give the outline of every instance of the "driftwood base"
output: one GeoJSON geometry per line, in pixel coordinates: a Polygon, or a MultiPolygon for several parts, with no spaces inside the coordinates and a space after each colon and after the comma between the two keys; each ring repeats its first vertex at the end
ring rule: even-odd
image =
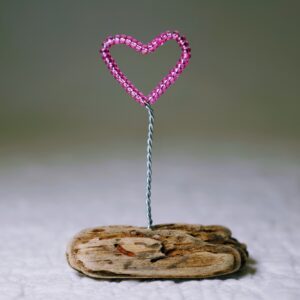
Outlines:
{"type": "Polygon", "coordinates": [[[139,279],[150,278],[203,278],[219,276],[229,274],[237,271],[245,265],[248,257],[246,245],[240,243],[232,237],[229,229],[217,225],[208,226],[181,224],[164,224],[154,226],[152,230],[143,227],[123,226],[110,226],[98,227],[84,230],[74,236],[67,248],[67,260],[71,267],[88,276],[96,278],[116,279],[127,278],[139,279]]]}

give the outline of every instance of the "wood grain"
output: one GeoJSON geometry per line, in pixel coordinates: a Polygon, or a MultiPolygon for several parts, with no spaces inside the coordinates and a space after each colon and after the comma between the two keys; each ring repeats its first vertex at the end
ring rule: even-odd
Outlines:
{"type": "Polygon", "coordinates": [[[84,230],[77,234],[70,242],[67,249],[67,259],[71,267],[91,277],[100,278],[204,278],[229,274],[237,271],[247,263],[248,253],[245,245],[240,243],[231,236],[230,230],[222,226],[208,226],[181,224],[163,224],[154,226],[152,230],[142,227],[126,226],[104,226],[84,230]]]}

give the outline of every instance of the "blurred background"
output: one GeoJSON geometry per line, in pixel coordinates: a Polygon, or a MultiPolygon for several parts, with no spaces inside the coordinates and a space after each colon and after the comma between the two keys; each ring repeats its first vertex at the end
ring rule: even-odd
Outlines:
{"type": "MultiPolygon", "coordinates": [[[[210,184],[214,191],[224,194],[220,185],[225,177],[238,176],[233,166],[242,172],[265,163],[267,169],[280,165],[298,167],[300,146],[299,89],[299,2],[293,1],[163,1],[1,1],[0,12],[1,45],[0,92],[0,162],[3,188],[0,202],[8,203],[7,195],[14,191],[13,199],[23,204],[36,198],[42,203],[67,198],[66,193],[71,190],[80,201],[94,197],[96,208],[109,194],[113,211],[119,208],[119,201],[126,202],[134,189],[137,205],[143,210],[145,170],[145,148],[147,129],[147,111],[126,94],[108,72],[98,53],[102,41],[109,35],[120,33],[129,34],[146,43],[165,30],[178,30],[189,39],[192,51],[190,64],[176,83],[155,103],[154,170],[154,198],[170,197],[161,191],[183,186],[183,192],[206,189],[205,181],[210,175],[213,180],[210,184]],[[40,189],[40,195],[36,197],[22,189],[22,185],[35,191],[40,189]],[[116,179],[124,197],[120,199],[120,191],[114,187],[116,179]],[[74,184],[67,188],[68,180],[74,184]]],[[[151,55],[141,56],[123,45],[111,50],[121,68],[136,85],[147,94],[176,62],[180,54],[177,45],[173,40],[151,55]]],[[[131,222],[136,216],[128,215],[124,221],[131,222]]],[[[209,194],[199,200],[212,201],[209,194]]],[[[140,212],[138,221],[143,223],[144,215],[140,212]]]]}
{"type": "MultiPolygon", "coordinates": [[[[189,139],[194,142],[205,139],[225,142],[240,141],[260,144],[270,141],[282,142],[284,147],[294,146],[300,140],[299,95],[299,1],[168,1],[130,1],[1,1],[0,12],[1,47],[0,92],[1,105],[0,118],[1,149],[9,151],[58,148],[66,146],[89,148],[100,142],[101,147],[96,151],[100,152],[102,147],[109,147],[122,139],[126,141],[137,140],[139,145],[143,147],[146,125],[146,115],[144,109],[133,101],[114,80],[99,57],[98,52],[101,43],[106,36],[121,33],[129,34],[146,43],[162,31],[176,29],[187,36],[192,48],[192,61],[182,76],[155,105],[156,119],[155,147],[163,147],[166,140],[182,146],[181,139],[189,139]]],[[[133,82],[147,94],[175,62],[180,54],[176,42],[171,42],[150,56],[141,56],[123,46],[114,48],[113,53],[124,71],[133,82]]]]}

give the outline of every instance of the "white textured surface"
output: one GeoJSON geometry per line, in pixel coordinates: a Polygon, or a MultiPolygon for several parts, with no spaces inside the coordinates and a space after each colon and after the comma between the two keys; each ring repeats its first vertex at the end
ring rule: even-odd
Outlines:
{"type": "Polygon", "coordinates": [[[144,299],[178,300],[189,299],[300,299],[300,236],[296,229],[300,227],[300,176],[299,159],[282,156],[267,158],[254,157],[250,158],[218,157],[177,156],[172,158],[162,157],[154,162],[153,211],[155,223],[180,222],[211,224],[220,224],[230,227],[235,237],[248,244],[252,260],[248,268],[242,273],[222,279],[180,281],[105,281],[95,280],[79,275],[67,265],[64,254],[66,244],[73,234],[84,228],[98,225],[119,224],[145,225],[144,192],[144,163],[142,158],[125,160],[107,159],[92,159],[86,160],[68,159],[68,155],[45,160],[42,155],[35,157],[17,156],[11,155],[0,167],[0,242],[0,299],[85,299],[144,299]]]}

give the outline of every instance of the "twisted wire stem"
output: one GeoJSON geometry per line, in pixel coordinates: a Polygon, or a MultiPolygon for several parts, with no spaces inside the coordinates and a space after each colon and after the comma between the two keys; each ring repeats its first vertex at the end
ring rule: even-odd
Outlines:
{"type": "Polygon", "coordinates": [[[151,195],[152,173],[152,151],[153,137],[154,115],[153,109],[150,104],[146,103],[145,106],[148,112],[148,125],[147,146],[147,150],[146,163],[147,167],[146,186],[146,210],[148,222],[148,229],[151,229],[153,224],[152,216],[151,211],[151,195]]]}

